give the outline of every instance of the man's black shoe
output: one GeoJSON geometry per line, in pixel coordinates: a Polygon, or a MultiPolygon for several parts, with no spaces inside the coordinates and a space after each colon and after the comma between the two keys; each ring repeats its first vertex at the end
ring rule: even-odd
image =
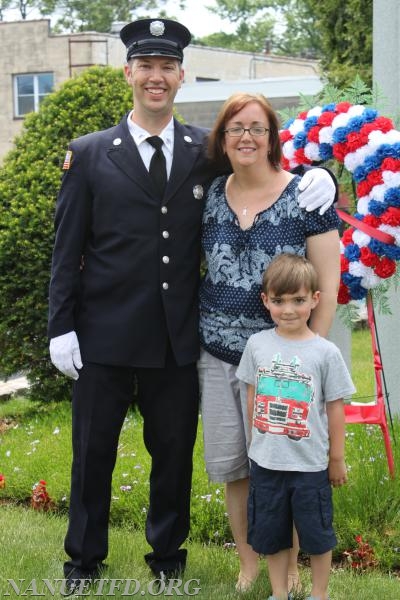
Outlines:
{"type": "MultiPolygon", "coordinates": [[[[68,597],[74,595],[87,595],[87,591],[94,580],[100,577],[102,570],[101,568],[91,571],[85,570],[78,568],[72,568],[65,577],[64,585],[61,592],[64,597],[68,597]]],[[[101,566],[105,568],[105,565],[101,566]]]]}
{"type": "Polygon", "coordinates": [[[183,573],[186,567],[187,551],[186,549],[180,549],[172,555],[161,557],[152,552],[145,555],[145,561],[157,579],[161,577],[162,572],[167,579],[179,578],[183,573]]]}
{"type": "Polygon", "coordinates": [[[166,589],[170,589],[170,586],[179,585],[181,584],[184,571],[179,569],[173,570],[162,570],[158,573],[157,577],[153,582],[153,588],[152,592],[157,594],[161,593],[166,589]]]}

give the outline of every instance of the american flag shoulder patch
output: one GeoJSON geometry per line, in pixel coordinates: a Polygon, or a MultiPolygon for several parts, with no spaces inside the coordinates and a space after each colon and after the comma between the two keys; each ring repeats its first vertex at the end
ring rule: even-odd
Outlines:
{"type": "Polygon", "coordinates": [[[67,150],[63,165],[63,170],[67,170],[70,168],[72,161],[72,152],[71,150],[67,150]]]}

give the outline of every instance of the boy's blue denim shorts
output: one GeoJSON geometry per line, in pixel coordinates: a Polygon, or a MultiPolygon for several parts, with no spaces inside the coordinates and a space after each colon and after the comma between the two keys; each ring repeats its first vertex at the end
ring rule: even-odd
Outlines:
{"type": "Polygon", "coordinates": [[[306,472],[275,471],[264,468],[251,461],[250,478],[250,488],[248,506],[248,542],[257,553],[265,555],[273,554],[292,547],[293,522],[297,530],[302,551],[312,555],[324,554],[336,546],[337,542],[332,523],[333,516],[332,490],[328,478],[328,471],[306,472]]]}

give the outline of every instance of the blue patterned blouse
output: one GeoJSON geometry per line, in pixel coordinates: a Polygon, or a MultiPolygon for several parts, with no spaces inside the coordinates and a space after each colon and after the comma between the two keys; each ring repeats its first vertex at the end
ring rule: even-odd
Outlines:
{"type": "Polygon", "coordinates": [[[203,232],[202,243],[207,270],[200,289],[200,338],[202,346],[211,354],[228,363],[238,364],[248,338],[258,331],[272,327],[273,323],[260,298],[262,275],[273,257],[284,252],[306,255],[306,238],[339,228],[339,221],[335,209],[331,206],[322,217],[318,211],[307,212],[298,206],[298,184],[301,178],[295,175],[276,202],[270,207],[258,214],[252,226],[244,231],[240,226],[236,216],[227,203],[225,188],[227,176],[221,176],[214,180],[208,192],[203,218],[203,232]]]}

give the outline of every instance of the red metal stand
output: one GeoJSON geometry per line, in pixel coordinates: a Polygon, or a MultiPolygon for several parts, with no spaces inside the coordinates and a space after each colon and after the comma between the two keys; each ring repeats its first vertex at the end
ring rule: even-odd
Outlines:
{"type": "Polygon", "coordinates": [[[345,405],[345,417],[346,423],[357,423],[379,425],[381,429],[384,441],[389,471],[392,478],[395,474],[393,455],[384,399],[382,383],[382,371],[383,367],[377,341],[376,325],[373,308],[371,294],[368,294],[367,301],[367,306],[368,320],[371,336],[374,365],[376,388],[376,400],[370,403],[354,402],[345,405]]]}

